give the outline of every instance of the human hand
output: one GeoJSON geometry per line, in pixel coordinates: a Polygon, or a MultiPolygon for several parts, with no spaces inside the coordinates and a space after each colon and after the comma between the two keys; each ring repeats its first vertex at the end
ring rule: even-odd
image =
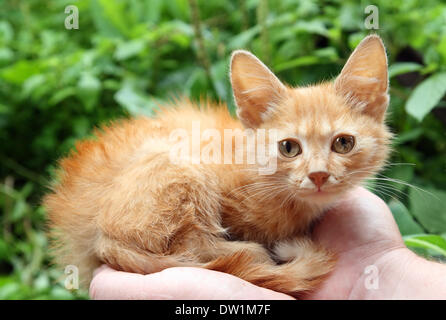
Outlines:
{"type": "Polygon", "coordinates": [[[116,271],[104,265],[96,270],[90,286],[90,290],[89,294],[92,299],[113,299],[111,300],[138,299],[150,300],[155,299],[184,300],[201,299],[224,300],[235,299],[253,299],[260,300],[293,299],[289,296],[267,289],[259,287],[236,277],[225,273],[199,268],[178,267],[166,269],[157,273],[145,275],[116,271]]]}
{"type": "MultiPolygon", "coordinates": [[[[425,260],[412,253],[404,244],[397,226],[387,205],[379,198],[363,188],[355,188],[348,193],[335,208],[326,213],[313,231],[313,239],[337,254],[338,260],[335,269],[323,283],[321,287],[306,296],[307,299],[341,299],[438,298],[444,297],[440,292],[446,292],[446,266],[425,260]],[[366,280],[367,276],[377,276],[378,287],[366,288],[366,280]],[[376,275],[364,274],[367,266],[372,266],[377,273],[376,275]]],[[[261,288],[228,274],[197,268],[170,268],[154,274],[146,275],[119,272],[104,266],[96,271],[90,287],[90,296],[94,299],[292,299],[288,295],[261,288]]]]}
{"type": "MultiPolygon", "coordinates": [[[[329,250],[336,253],[338,260],[334,270],[317,290],[307,295],[308,299],[350,299],[370,298],[370,294],[377,294],[373,291],[378,285],[379,295],[383,294],[382,287],[388,285],[384,282],[380,268],[384,267],[401,270],[393,263],[406,264],[415,257],[405,245],[392,214],[385,202],[375,195],[362,187],[358,187],[350,191],[333,209],[329,210],[313,230],[313,239],[329,250]],[[376,277],[375,288],[366,285],[367,277],[371,278],[376,277]],[[371,273],[365,273],[368,266],[371,273]]],[[[392,277],[395,277],[396,270],[392,270],[392,277]]],[[[393,288],[384,288],[389,292],[393,288]]]]}
{"type": "Polygon", "coordinates": [[[313,231],[313,239],[337,254],[338,260],[334,270],[317,290],[307,295],[306,299],[446,299],[446,265],[423,259],[412,252],[405,245],[390,209],[380,198],[363,188],[358,187],[350,191],[340,203],[326,214],[313,231]]]}

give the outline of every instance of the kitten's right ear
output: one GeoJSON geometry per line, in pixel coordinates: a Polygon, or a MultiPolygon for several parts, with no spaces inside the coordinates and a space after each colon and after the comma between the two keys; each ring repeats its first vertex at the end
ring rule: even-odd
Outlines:
{"type": "Polygon", "coordinates": [[[387,58],[385,49],[382,41],[378,35],[370,35],[362,40],[350,57],[339,75],[335,81],[335,89],[341,94],[347,96],[357,102],[364,112],[379,121],[383,121],[386,109],[389,103],[388,90],[388,81],[387,58]]]}
{"type": "Polygon", "coordinates": [[[254,128],[259,126],[264,120],[266,115],[283,96],[286,92],[286,88],[274,74],[256,57],[248,51],[238,50],[232,54],[230,68],[231,68],[230,75],[234,97],[238,108],[237,113],[239,118],[246,127],[254,128]]]}

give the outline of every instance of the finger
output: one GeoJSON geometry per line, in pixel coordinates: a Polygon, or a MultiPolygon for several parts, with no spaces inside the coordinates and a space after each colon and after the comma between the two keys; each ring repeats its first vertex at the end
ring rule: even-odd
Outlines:
{"type": "Polygon", "coordinates": [[[108,267],[101,267],[96,272],[90,286],[90,296],[94,299],[293,299],[290,296],[270,290],[256,286],[250,283],[231,275],[219,272],[198,268],[170,268],[154,274],[144,275],[116,271],[108,267]]]}

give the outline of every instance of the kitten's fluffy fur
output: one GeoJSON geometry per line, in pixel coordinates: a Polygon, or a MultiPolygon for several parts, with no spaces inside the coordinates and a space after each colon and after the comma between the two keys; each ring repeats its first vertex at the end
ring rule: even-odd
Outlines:
{"type": "Polygon", "coordinates": [[[142,117],[114,124],[96,133],[97,139],[79,142],[74,153],[60,162],[60,179],[43,201],[48,213],[56,260],[62,266],[70,264],[80,267],[82,281],[88,285],[94,268],[104,262],[116,269],[145,274],[176,266],[197,266],[229,273],[261,286],[294,295],[314,288],[334,266],[334,256],[311,241],[307,234],[311,222],[315,220],[347,190],[380,169],[387,157],[390,134],[384,122],[388,99],[387,58],[380,37],[370,35],[361,42],[335,81],[307,87],[293,88],[284,85],[256,57],[245,51],[235,51],[231,61],[231,80],[240,121],[231,117],[224,105],[209,105],[200,109],[187,100],[163,108],[154,119],[142,117]],[[280,128],[284,138],[290,137],[300,140],[303,153],[289,161],[279,158],[276,172],[271,175],[259,175],[254,164],[249,166],[230,164],[196,165],[186,161],[174,165],[169,159],[169,151],[173,147],[168,135],[176,128],[190,129],[192,121],[200,121],[202,131],[208,128],[223,129],[264,128],[280,128]],[[353,150],[345,155],[330,151],[333,138],[340,133],[353,135],[356,140],[353,150]],[[330,179],[319,194],[307,176],[316,170],[330,173],[330,179]]]}

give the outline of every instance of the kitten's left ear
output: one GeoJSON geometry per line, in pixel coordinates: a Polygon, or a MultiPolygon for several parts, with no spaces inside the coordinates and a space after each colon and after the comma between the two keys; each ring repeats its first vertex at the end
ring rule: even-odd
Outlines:
{"type": "Polygon", "coordinates": [[[274,108],[274,105],[280,101],[286,93],[286,88],[276,76],[256,57],[248,51],[238,50],[232,54],[230,68],[231,68],[230,75],[233,92],[237,107],[237,113],[244,126],[254,128],[259,126],[264,120],[269,111],[274,108]]]}
{"type": "Polygon", "coordinates": [[[337,92],[352,99],[358,106],[363,108],[363,112],[369,115],[379,121],[383,121],[389,101],[387,92],[388,88],[388,81],[387,58],[384,46],[379,36],[375,35],[370,35],[361,41],[350,57],[339,75],[335,81],[335,88],[337,92]]]}

